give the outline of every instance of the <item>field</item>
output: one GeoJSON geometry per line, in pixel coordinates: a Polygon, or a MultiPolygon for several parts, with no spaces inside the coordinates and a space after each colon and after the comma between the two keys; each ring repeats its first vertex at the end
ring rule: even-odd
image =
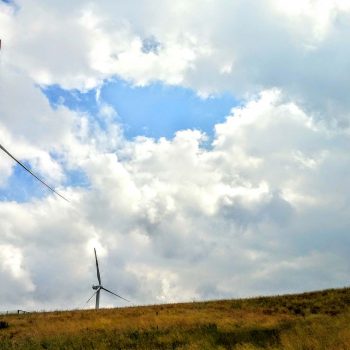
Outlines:
{"type": "Polygon", "coordinates": [[[350,288],[345,288],[303,294],[245,299],[186,303],[110,309],[78,311],[67,311],[0,316],[0,350],[19,349],[181,349],[235,349],[239,350],[270,349],[302,350],[313,349],[335,350],[350,349],[350,288]]]}

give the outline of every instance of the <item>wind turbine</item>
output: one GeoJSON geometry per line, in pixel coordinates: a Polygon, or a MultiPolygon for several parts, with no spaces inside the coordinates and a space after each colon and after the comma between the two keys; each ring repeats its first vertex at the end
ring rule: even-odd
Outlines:
{"type": "Polygon", "coordinates": [[[100,293],[101,290],[103,290],[120,298],[128,302],[130,302],[130,301],[111,291],[103,287],[101,280],[98,262],[96,251],[95,247],[94,249],[95,259],[96,265],[97,277],[98,281],[98,285],[93,285],[92,288],[93,289],[95,290],[94,294],[90,297],[86,303],[88,303],[96,294],[96,299],[95,308],[96,310],[99,309],[100,293]]]}

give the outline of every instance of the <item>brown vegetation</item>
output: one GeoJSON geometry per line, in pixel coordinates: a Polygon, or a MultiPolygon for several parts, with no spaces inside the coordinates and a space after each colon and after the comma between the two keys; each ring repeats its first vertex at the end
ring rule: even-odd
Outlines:
{"type": "Polygon", "coordinates": [[[350,289],[345,288],[304,294],[234,300],[229,300],[110,309],[38,313],[2,316],[2,321],[8,325],[0,330],[0,349],[153,349],[237,349],[241,350],[262,349],[284,349],[288,350],[305,349],[350,349],[350,289]]]}

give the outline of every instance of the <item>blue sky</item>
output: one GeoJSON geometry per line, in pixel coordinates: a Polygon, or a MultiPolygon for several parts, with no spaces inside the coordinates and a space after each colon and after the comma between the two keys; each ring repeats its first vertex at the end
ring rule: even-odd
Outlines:
{"type": "MultiPolygon", "coordinates": [[[[9,201],[14,200],[20,202],[26,202],[31,200],[34,198],[41,198],[48,194],[48,190],[47,190],[35,179],[22,168],[18,165],[15,165],[14,168],[13,173],[7,180],[6,186],[0,187],[0,201],[9,201]]],[[[26,166],[30,166],[27,163],[26,166]]]]}
{"type": "MultiPolygon", "coordinates": [[[[88,91],[66,90],[57,85],[43,87],[42,90],[54,108],[61,104],[72,110],[87,112],[95,120],[99,120],[99,104],[106,103],[114,108],[117,112],[117,120],[122,125],[125,137],[131,139],[141,135],[157,139],[161,137],[172,138],[177,131],[187,129],[197,129],[203,131],[212,139],[215,124],[223,122],[233,107],[237,105],[237,100],[229,93],[224,93],[206,98],[202,98],[191,89],[167,85],[160,83],[155,83],[142,87],[133,86],[129,83],[120,79],[112,79],[104,84],[100,89],[99,102],[97,100],[97,89],[92,89],[88,91]]],[[[48,194],[48,190],[22,169],[19,165],[15,165],[13,174],[7,181],[7,186],[0,189],[0,198],[22,202],[26,202],[36,198],[42,198],[48,194]]],[[[67,171],[64,185],[71,186],[88,186],[88,180],[82,171],[67,171]]]]}
{"type": "MultiPolygon", "coordinates": [[[[0,187],[0,201],[15,201],[20,203],[29,202],[37,198],[43,198],[53,193],[44,186],[36,179],[17,164],[14,163],[13,173],[7,180],[5,185],[0,187]]],[[[78,169],[73,170],[67,170],[65,174],[65,179],[63,182],[63,186],[82,187],[89,188],[89,182],[85,174],[78,169]]],[[[51,187],[55,187],[55,185],[49,181],[35,169],[31,169],[34,173],[51,187]]],[[[27,168],[31,168],[30,164],[26,161],[22,161],[27,168]]]]}
{"type": "MultiPolygon", "coordinates": [[[[119,121],[123,126],[126,138],[133,138],[140,135],[156,138],[165,137],[171,139],[176,131],[186,129],[198,129],[206,133],[210,136],[213,132],[214,125],[225,120],[230,111],[239,102],[229,93],[223,93],[206,98],[201,98],[193,90],[176,86],[171,86],[160,83],[155,83],[142,87],[133,86],[127,82],[119,79],[114,79],[103,84],[100,91],[100,101],[110,105],[117,111],[119,121]]],[[[96,117],[98,113],[98,104],[96,100],[96,90],[94,89],[84,92],[77,90],[65,90],[54,84],[43,89],[51,104],[55,105],[61,103],[71,109],[85,111],[96,117]]]]}

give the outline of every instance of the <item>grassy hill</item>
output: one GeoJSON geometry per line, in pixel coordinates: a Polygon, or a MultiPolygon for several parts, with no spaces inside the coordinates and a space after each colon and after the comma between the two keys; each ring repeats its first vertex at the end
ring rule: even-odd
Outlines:
{"type": "Polygon", "coordinates": [[[303,294],[245,299],[186,303],[98,310],[53,312],[0,316],[0,350],[17,349],[168,349],[237,349],[241,350],[266,349],[306,350],[311,349],[337,350],[350,349],[350,288],[345,288],[303,294]]]}

